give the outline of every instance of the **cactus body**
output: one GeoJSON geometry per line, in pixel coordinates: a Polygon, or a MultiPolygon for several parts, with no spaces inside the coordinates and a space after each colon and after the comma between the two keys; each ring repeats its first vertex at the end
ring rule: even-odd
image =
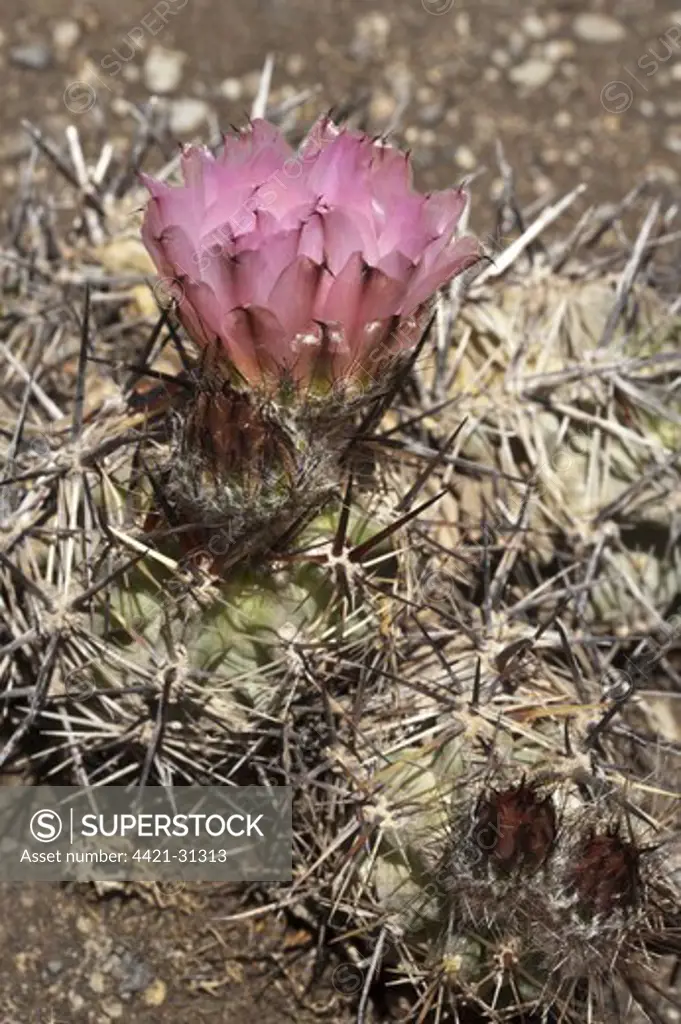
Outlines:
{"type": "Polygon", "coordinates": [[[311,394],[296,405],[284,381],[279,391],[248,389],[201,360],[173,353],[173,314],[140,330],[134,318],[150,312],[146,285],[122,277],[145,267],[138,245],[118,232],[121,210],[113,204],[106,241],[84,251],[104,283],[95,286],[86,330],[72,319],[73,306],[28,275],[23,252],[5,285],[9,318],[0,413],[4,485],[0,493],[0,708],[7,742],[1,758],[41,777],[88,783],[289,782],[295,786],[295,899],[311,908],[360,969],[362,999],[378,978],[405,1000],[396,1009],[409,1021],[605,1024],[669,1019],[659,1007],[664,959],[679,950],[678,750],[679,550],[678,539],[679,319],[653,287],[635,284],[615,327],[609,323],[620,279],[581,267],[554,273],[539,267],[472,287],[453,327],[405,375],[383,420],[377,400],[395,381],[381,378],[374,394],[311,394]],[[24,317],[27,294],[40,314],[24,317]],[[125,296],[110,298],[111,278],[125,296]]]}

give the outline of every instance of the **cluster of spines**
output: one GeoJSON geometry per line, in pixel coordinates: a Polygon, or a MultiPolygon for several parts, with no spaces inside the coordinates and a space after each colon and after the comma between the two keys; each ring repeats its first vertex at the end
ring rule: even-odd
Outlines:
{"type": "Polygon", "coordinates": [[[476,782],[463,783],[445,833],[433,837],[433,848],[444,851],[434,870],[441,905],[440,940],[429,944],[429,960],[448,965],[449,982],[465,1001],[470,997],[500,1013],[499,1019],[513,1020],[521,1002],[552,1008],[566,1020],[591,1019],[593,993],[627,978],[632,961],[650,959],[646,944],[651,935],[667,935],[671,949],[675,932],[668,914],[673,904],[672,890],[662,883],[661,861],[656,845],[647,845],[623,810],[604,806],[600,802],[584,803],[572,784],[551,785],[523,776],[516,783],[486,784],[475,798],[476,782]]]}

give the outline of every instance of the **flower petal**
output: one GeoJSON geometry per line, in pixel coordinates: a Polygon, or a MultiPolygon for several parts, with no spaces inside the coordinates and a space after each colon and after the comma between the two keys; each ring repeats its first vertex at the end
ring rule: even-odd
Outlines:
{"type": "Polygon", "coordinates": [[[361,252],[355,251],[348,259],[341,271],[335,278],[326,297],[321,318],[326,322],[339,322],[344,326],[346,337],[351,337],[353,332],[358,313],[359,305],[364,286],[363,259],[361,252]]]}
{"type": "Polygon", "coordinates": [[[234,359],[235,365],[243,374],[246,379],[267,374],[277,375],[286,362],[288,351],[285,341],[285,331],[274,315],[267,309],[255,306],[237,308],[229,312],[223,320],[222,335],[227,344],[228,350],[237,354],[234,359]]]}
{"type": "Polygon", "coordinates": [[[481,259],[481,250],[478,240],[470,236],[464,236],[439,252],[436,259],[424,260],[400,305],[400,312],[406,315],[413,313],[415,309],[428,299],[439,288],[453,277],[475,265],[481,259]]]}
{"type": "Polygon", "coordinates": [[[267,305],[292,338],[309,327],[313,317],[314,303],[322,268],[307,256],[300,256],[283,269],[269,295],[267,305]]]}
{"type": "Polygon", "coordinates": [[[161,276],[177,281],[184,290],[177,314],[196,343],[204,349],[219,341],[235,367],[252,383],[265,375],[287,372],[302,385],[320,371],[372,373],[364,364],[369,357],[377,365],[417,339],[408,316],[420,317],[433,291],[481,257],[477,241],[456,237],[468,198],[456,187],[424,196],[412,189],[409,156],[358,131],[338,127],[327,117],[319,118],[295,155],[278,128],[258,118],[239,134],[227,137],[217,157],[204,147],[188,146],[182,151],[183,186],[177,187],[141,175],[150,193],[142,227],[142,238],[161,276]]]}

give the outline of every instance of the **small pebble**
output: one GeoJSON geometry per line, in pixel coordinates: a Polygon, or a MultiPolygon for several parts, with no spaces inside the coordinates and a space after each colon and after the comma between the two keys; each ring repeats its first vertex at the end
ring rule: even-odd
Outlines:
{"type": "Polygon", "coordinates": [[[179,86],[182,76],[183,66],[187,58],[185,54],[180,51],[166,49],[160,46],[153,46],[146,58],[144,65],[144,78],[147,89],[152,93],[161,95],[173,92],[179,86]]]}
{"type": "Polygon", "coordinates": [[[123,1016],[124,1010],[124,1006],[119,1000],[109,997],[101,1001],[101,1008],[104,1014],[111,1020],[118,1020],[123,1016]]]}
{"type": "Polygon", "coordinates": [[[390,20],[385,14],[375,11],[358,18],[355,24],[355,32],[350,48],[351,55],[358,59],[374,58],[380,56],[385,50],[390,32],[391,24],[390,20]]]}
{"type": "Polygon", "coordinates": [[[389,121],[395,111],[396,105],[395,97],[383,91],[376,91],[372,97],[369,106],[369,112],[372,120],[381,124],[389,121]]]}
{"type": "Polygon", "coordinates": [[[157,1007],[162,1005],[166,999],[167,991],[167,987],[164,981],[160,979],[156,979],[152,984],[148,986],[142,994],[142,999],[145,1005],[152,1007],[157,1007]]]}
{"type": "Polygon", "coordinates": [[[454,23],[454,33],[459,40],[470,38],[471,32],[471,23],[469,14],[466,11],[457,13],[454,23]]]}
{"type": "Polygon", "coordinates": [[[457,148],[454,158],[459,167],[460,167],[464,170],[471,170],[475,168],[477,164],[477,160],[471,149],[468,146],[462,145],[457,148]]]}
{"type": "Polygon", "coordinates": [[[554,74],[555,67],[551,62],[537,58],[531,58],[509,70],[509,78],[515,84],[520,86],[527,91],[533,91],[540,88],[548,83],[554,74]]]}
{"type": "Polygon", "coordinates": [[[117,117],[124,118],[129,117],[129,102],[121,96],[115,96],[111,101],[111,110],[117,117]]]}
{"type": "Polygon", "coordinates": [[[97,994],[101,994],[105,991],[106,983],[104,975],[99,971],[94,971],[90,976],[88,982],[90,989],[97,994]]]}
{"type": "Polygon", "coordinates": [[[51,66],[53,61],[52,54],[48,46],[43,43],[32,43],[13,47],[9,54],[11,62],[18,66],[32,70],[45,70],[51,66]]]}
{"type": "Polygon", "coordinates": [[[564,59],[571,57],[575,54],[576,50],[575,44],[572,40],[556,39],[547,42],[543,50],[545,59],[556,63],[564,59]]]}
{"type": "Polygon", "coordinates": [[[218,90],[221,96],[230,101],[235,102],[239,100],[243,93],[243,86],[240,80],[234,77],[230,77],[223,80],[220,84],[218,90]]]}
{"type": "Polygon", "coordinates": [[[553,192],[554,188],[553,182],[548,177],[541,175],[537,175],[533,181],[533,187],[535,192],[539,195],[549,194],[553,192]]]}
{"type": "Polygon", "coordinates": [[[420,86],[416,91],[415,97],[417,102],[420,104],[424,104],[432,101],[435,97],[435,91],[429,86],[420,86]]]}
{"type": "Polygon", "coordinates": [[[604,14],[592,12],[586,12],[576,16],[573,22],[573,30],[576,36],[583,41],[598,44],[607,44],[622,40],[626,34],[624,27],[612,17],[604,14]]]}
{"type": "Polygon", "coordinates": [[[681,127],[675,126],[669,128],[665,134],[664,139],[664,146],[670,151],[676,154],[681,154],[681,127]]]}
{"type": "Polygon", "coordinates": [[[55,975],[59,974],[63,969],[63,961],[58,959],[53,959],[48,961],[46,965],[47,969],[50,974],[55,975]]]}
{"type": "Polygon", "coordinates": [[[540,40],[546,37],[547,33],[547,29],[544,21],[534,13],[529,13],[522,19],[521,26],[524,33],[530,38],[536,40],[540,40]]]}
{"type": "Polygon", "coordinates": [[[131,994],[141,992],[149,986],[154,978],[153,970],[147,963],[128,951],[124,951],[121,956],[120,984],[117,993],[123,998],[129,997],[131,994]]]}
{"type": "Polygon", "coordinates": [[[54,24],[52,31],[52,36],[53,44],[56,49],[64,52],[72,49],[78,42],[81,36],[81,30],[78,22],[73,19],[61,19],[54,24]]]}
{"type": "Polygon", "coordinates": [[[174,101],[171,105],[169,122],[172,133],[178,135],[189,134],[195,131],[205,123],[210,112],[208,104],[204,100],[189,98],[174,101]]]}

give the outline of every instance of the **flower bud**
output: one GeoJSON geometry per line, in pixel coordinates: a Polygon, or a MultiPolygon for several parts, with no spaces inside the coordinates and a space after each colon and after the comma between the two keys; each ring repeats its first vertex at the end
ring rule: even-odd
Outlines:
{"type": "Polygon", "coordinates": [[[556,816],[551,796],[540,797],[533,786],[524,782],[502,791],[493,791],[478,803],[474,832],[475,842],[494,866],[503,871],[525,868],[536,869],[545,862],[552,850],[557,834],[556,816]]]}

